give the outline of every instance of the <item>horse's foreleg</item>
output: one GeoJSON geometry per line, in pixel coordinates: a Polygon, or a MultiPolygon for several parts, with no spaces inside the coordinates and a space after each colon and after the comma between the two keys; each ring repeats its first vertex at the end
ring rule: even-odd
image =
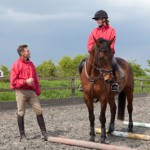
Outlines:
{"type": "Polygon", "coordinates": [[[95,140],[95,117],[94,113],[93,100],[84,98],[86,104],[88,109],[89,114],[90,128],[90,139],[89,140],[94,142],[95,140]]]}
{"type": "Polygon", "coordinates": [[[101,110],[99,119],[101,124],[101,138],[100,142],[103,143],[105,143],[106,135],[106,131],[105,127],[106,119],[105,115],[107,103],[107,101],[103,102],[101,102],[101,110]]]}
{"type": "Polygon", "coordinates": [[[89,140],[94,142],[95,140],[95,122],[94,124],[95,120],[95,116],[93,110],[89,110],[89,114],[90,128],[90,139],[89,140]]]}
{"type": "Polygon", "coordinates": [[[116,110],[116,106],[115,102],[114,97],[113,98],[109,98],[108,102],[110,106],[111,117],[109,127],[109,129],[107,133],[110,134],[112,134],[110,133],[114,131],[115,122],[116,110]]]}
{"type": "Polygon", "coordinates": [[[133,106],[133,93],[129,92],[131,93],[128,92],[127,96],[128,104],[127,106],[129,117],[128,132],[133,132],[133,122],[132,118],[133,106]]]}

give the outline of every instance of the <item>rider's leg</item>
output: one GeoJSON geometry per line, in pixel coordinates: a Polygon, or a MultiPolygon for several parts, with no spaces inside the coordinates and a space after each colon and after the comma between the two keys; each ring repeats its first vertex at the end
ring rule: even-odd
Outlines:
{"type": "Polygon", "coordinates": [[[117,62],[114,56],[112,60],[114,74],[115,78],[115,82],[112,84],[111,89],[111,90],[115,92],[119,92],[120,90],[120,73],[117,62]]]}
{"type": "Polygon", "coordinates": [[[79,74],[83,73],[82,72],[83,67],[85,62],[87,58],[84,58],[80,63],[78,67],[79,74]]]}
{"type": "MultiPolygon", "coordinates": [[[[83,59],[80,63],[78,67],[79,73],[81,75],[84,64],[87,58],[83,59]]],[[[79,91],[83,91],[82,85],[79,86],[79,91]]]]}

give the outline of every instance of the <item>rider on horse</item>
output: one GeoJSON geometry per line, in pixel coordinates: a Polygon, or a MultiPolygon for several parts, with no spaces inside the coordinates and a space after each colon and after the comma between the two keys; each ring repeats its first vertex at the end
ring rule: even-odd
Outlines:
{"type": "MultiPolygon", "coordinates": [[[[87,47],[89,54],[91,50],[95,43],[94,39],[92,38],[95,37],[96,39],[103,38],[107,40],[109,40],[113,38],[114,37],[116,37],[116,33],[114,28],[113,28],[109,25],[108,14],[103,10],[99,10],[101,11],[97,11],[92,19],[93,19],[97,22],[98,26],[97,28],[93,29],[93,30],[90,34],[88,40],[87,47]]],[[[119,93],[120,89],[119,91],[120,85],[120,73],[117,62],[114,56],[112,60],[112,65],[115,78],[115,80],[111,87],[111,91],[113,91],[119,93]]],[[[82,68],[84,64],[85,60],[84,58],[79,66],[79,70],[80,74],[82,72],[82,68]]],[[[115,52],[114,46],[115,42],[115,39],[114,41],[111,45],[111,48],[114,55],[115,52]]]]}

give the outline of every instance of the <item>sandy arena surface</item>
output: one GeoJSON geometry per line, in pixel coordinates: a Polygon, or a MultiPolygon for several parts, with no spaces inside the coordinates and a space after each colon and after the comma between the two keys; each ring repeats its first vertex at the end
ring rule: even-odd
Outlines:
{"type": "MultiPolygon", "coordinates": [[[[86,150],[87,148],[58,144],[42,141],[40,138],[40,131],[37,123],[35,114],[30,107],[26,109],[25,122],[26,136],[27,134],[28,142],[19,142],[19,135],[16,117],[16,109],[8,109],[0,110],[0,150],[86,150]]],[[[82,102],[74,104],[74,103],[62,104],[59,100],[56,105],[47,105],[49,104],[42,105],[43,109],[43,113],[49,137],[50,136],[62,137],[79,140],[83,140],[88,141],[89,137],[89,123],[87,109],[86,105],[82,102]]],[[[145,97],[140,97],[134,98],[134,106],[133,117],[134,121],[139,122],[143,122],[150,123],[150,97],[149,96],[145,97]]],[[[124,147],[128,147],[133,148],[139,150],[150,150],[150,141],[146,141],[112,136],[109,135],[107,138],[110,142],[110,144],[124,147]]],[[[99,106],[99,102],[95,104],[95,127],[100,127],[99,118],[100,109],[99,106]]],[[[138,127],[134,127],[134,133],[145,134],[150,136],[150,128],[138,127]]],[[[127,131],[127,126],[122,124],[120,121],[116,120],[115,124],[115,130],[120,131],[127,131]]],[[[106,126],[108,127],[110,115],[109,111],[109,107],[107,107],[107,115],[106,113],[107,119],[106,126]]],[[[96,134],[96,142],[98,143],[100,138],[100,134],[96,134]]],[[[128,120],[127,108],[126,113],[125,120],[128,120]]]]}

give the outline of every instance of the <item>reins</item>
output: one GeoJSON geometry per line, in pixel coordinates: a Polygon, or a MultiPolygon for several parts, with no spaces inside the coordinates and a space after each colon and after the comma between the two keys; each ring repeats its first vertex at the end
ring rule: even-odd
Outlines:
{"type": "Polygon", "coordinates": [[[90,62],[89,57],[88,59],[85,63],[85,72],[86,76],[90,81],[91,83],[95,83],[97,81],[101,78],[103,78],[103,74],[106,73],[111,73],[114,71],[112,69],[110,70],[105,69],[96,67],[95,65],[90,62]],[[88,75],[87,70],[87,63],[86,65],[87,62],[94,68],[99,72],[99,76],[97,77],[94,78],[96,79],[90,79],[92,78],[88,75]]]}
{"type": "Polygon", "coordinates": [[[111,70],[100,68],[99,68],[94,65],[88,60],[88,63],[92,66],[97,70],[101,73],[99,74],[108,73],[112,73],[113,72],[112,68],[111,70]]]}
{"type": "Polygon", "coordinates": [[[90,62],[89,57],[88,59],[85,63],[85,74],[86,76],[89,80],[91,84],[91,90],[92,100],[94,97],[93,98],[94,88],[94,82],[95,84],[98,80],[103,79],[103,74],[106,73],[112,73],[113,72],[112,69],[110,70],[105,69],[96,67],[95,65],[90,62]],[[99,76],[98,76],[93,79],[88,75],[87,70],[87,63],[88,63],[95,69],[99,72],[99,76]]]}
{"type": "MultiPolygon", "coordinates": [[[[111,50],[110,45],[113,40],[108,42],[107,40],[101,39],[100,38],[100,42],[93,37],[95,41],[96,45],[97,46],[100,48],[98,49],[94,46],[91,53],[87,60],[86,61],[84,67],[85,65],[85,74],[87,78],[90,81],[91,85],[91,89],[90,87],[91,92],[91,96],[93,97],[94,91],[94,83],[96,83],[96,82],[101,80],[105,82],[105,76],[105,75],[109,74],[113,74],[113,70],[112,68],[108,70],[109,69],[103,69],[102,62],[101,64],[101,59],[99,55],[100,55],[99,52],[102,51],[107,51],[111,50]],[[88,63],[91,67],[90,72],[90,76],[88,73],[87,69],[87,65],[88,63]],[[94,63],[90,61],[90,57],[92,60],[91,56],[92,57],[95,56],[93,59],[97,62],[94,63]],[[95,53],[93,52],[97,51],[96,52],[96,55],[94,55],[95,53]],[[97,73],[94,72],[97,71],[97,73]],[[96,74],[99,73],[98,75],[96,74]],[[95,49],[94,48],[96,48],[96,50],[95,49]],[[102,44],[104,45],[101,45],[102,44]]],[[[103,53],[102,57],[104,55],[103,53]]],[[[109,61],[111,61],[110,59],[109,61]]],[[[106,82],[108,83],[110,82],[106,82]]],[[[109,80],[106,80],[107,81],[109,80]]]]}

